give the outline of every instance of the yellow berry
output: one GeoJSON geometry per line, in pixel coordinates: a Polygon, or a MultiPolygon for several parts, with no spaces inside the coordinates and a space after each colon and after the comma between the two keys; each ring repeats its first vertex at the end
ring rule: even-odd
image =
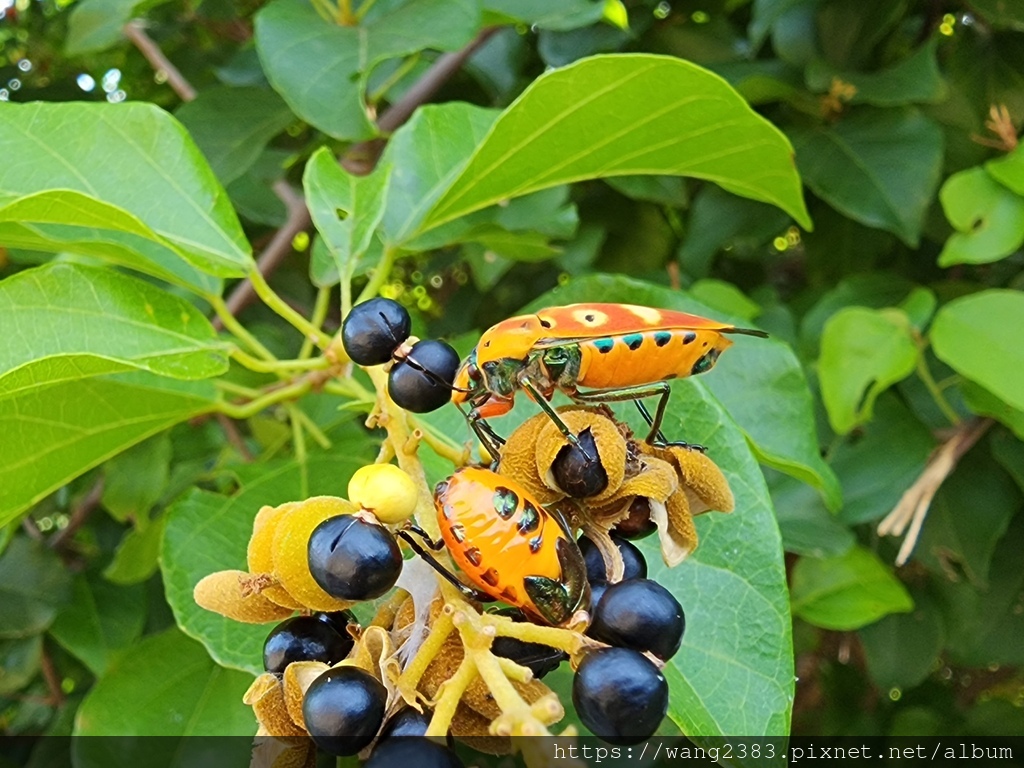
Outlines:
{"type": "Polygon", "coordinates": [[[416,484],[406,472],[393,464],[372,464],[361,468],[354,473],[348,485],[349,500],[354,504],[373,513],[380,522],[387,524],[395,524],[405,521],[413,514],[418,500],[418,490],[416,484]]]}
{"type": "Polygon", "coordinates": [[[351,603],[333,598],[320,588],[309,572],[307,549],[310,536],[317,525],[329,518],[355,512],[357,508],[346,500],[336,497],[322,496],[308,499],[287,510],[276,526],[272,547],[273,557],[273,574],[291,597],[305,607],[317,611],[338,611],[349,607],[351,603]]]}

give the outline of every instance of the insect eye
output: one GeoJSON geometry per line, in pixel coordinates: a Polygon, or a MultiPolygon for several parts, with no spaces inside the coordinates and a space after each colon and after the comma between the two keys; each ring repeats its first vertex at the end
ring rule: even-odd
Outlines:
{"type": "Polygon", "coordinates": [[[467,368],[467,373],[470,379],[474,381],[480,381],[481,377],[481,373],[479,367],[474,363],[470,363],[467,368]]]}

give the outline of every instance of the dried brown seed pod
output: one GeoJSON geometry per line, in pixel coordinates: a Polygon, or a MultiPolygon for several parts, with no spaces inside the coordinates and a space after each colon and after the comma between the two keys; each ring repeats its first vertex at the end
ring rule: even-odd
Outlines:
{"type": "Polygon", "coordinates": [[[252,707],[253,711],[260,726],[267,734],[276,738],[305,738],[307,734],[305,729],[296,724],[290,714],[286,704],[281,680],[275,675],[265,672],[257,678],[243,696],[243,703],[252,707]]]}
{"type": "Polygon", "coordinates": [[[240,622],[257,624],[283,620],[292,615],[293,610],[274,603],[261,594],[252,592],[245,587],[252,577],[245,571],[227,570],[213,573],[205,577],[195,586],[193,596],[196,603],[203,608],[240,622]]]}

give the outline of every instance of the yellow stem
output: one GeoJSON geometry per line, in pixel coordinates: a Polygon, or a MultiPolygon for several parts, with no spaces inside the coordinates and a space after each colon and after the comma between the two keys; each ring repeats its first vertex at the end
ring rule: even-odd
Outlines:
{"type": "Polygon", "coordinates": [[[445,736],[448,732],[462,695],[477,675],[477,669],[471,657],[466,655],[455,674],[441,685],[437,696],[432,716],[425,735],[429,736],[445,736]]]}
{"type": "Polygon", "coordinates": [[[396,684],[399,691],[407,701],[411,703],[424,673],[437,655],[454,628],[453,618],[450,610],[443,610],[441,614],[436,618],[427,637],[423,642],[412,660],[406,667],[396,684]]]}
{"type": "Polygon", "coordinates": [[[447,459],[456,467],[466,466],[470,462],[472,454],[469,446],[464,444],[460,448],[457,444],[445,437],[439,435],[435,429],[424,421],[413,416],[409,416],[409,422],[421,435],[421,439],[436,453],[443,458],[447,459]]]}
{"type": "MultiPolygon", "coordinates": [[[[330,301],[331,291],[329,287],[321,287],[318,291],[315,301],[311,321],[312,325],[317,328],[321,328],[326,318],[330,305],[330,301]]],[[[307,337],[303,342],[302,346],[298,355],[299,359],[307,358],[312,354],[314,343],[307,337]]]]}

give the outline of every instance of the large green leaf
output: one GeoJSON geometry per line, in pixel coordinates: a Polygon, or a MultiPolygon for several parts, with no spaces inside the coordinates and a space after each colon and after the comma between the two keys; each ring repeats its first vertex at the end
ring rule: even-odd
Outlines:
{"type": "Polygon", "coordinates": [[[52,623],[60,608],[70,597],[70,576],[56,555],[42,543],[17,535],[11,542],[0,558],[0,638],[7,639],[25,637],[40,633],[52,623]]]}
{"type": "Polygon", "coordinates": [[[0,283],[0,312],[9,324],[0,354],[0,399],[27,393],[25,390],[104,374],[137,369],[181,379],[205,379],[226,372],[228,365],[225,343],[219,341],[210,323],[194,306],[148,282],[109,270],[66,263],[52,263],[16,274],[0,283]]]}
{"type": "Polygon", "coordinates": [[[1024,380],[1021,375],[1024,365],[1024,346],[1020,342],[1019,330],[1024,327],[1024,292],[1010,290],[992,289],[972,294],[952,301],[941,308],[936,315],[931,330],[931,340],[936,356],[966,378],[975,381],[1017,410],[1024,410],[1024,380]]]}
{"type": "Polygon", "coordinates": [[[875,399],[881,392],[913,372],[919,353],[911,335],[910,320],[904,312],[894,309],[877,310],[860,307],[848,307],[839,311],[826,323],[822,337],[818,371],[822,395],[832,427],[839,434],[845,434],[864,421],[870,420],[875,399]]]}
{"type": "Polygon", "coordinates": [[[215,388],[210,382],[185,382],[155,375],[144,370],[75,380],[67,380],[23,391],[16,396],[0,399],[0,433],[6,437],[0,443],[0,524],[6,523],[20,512],[70,480],[147,437],[193,416],[214,410],[216,398],[215,388]]]}
{"type": "Polygon", "coordinates": [[[219,87],[202,90],[193,101],[184,103],[174,114],[188,130],[222,184],[226,186],[252,167],[270,140],[295,120],[289,108],[275,92],[265,87],[219,87]]]}
{"type": "Polygon", "coordinates": [[[486,0],[483,4],[486,11],[494,16],[493,20],[502,23],[513,21],[523,22],[540,29],[567,30],[593,24],[602,18],[606,3],[602,0],[486,0]]]}
{"type": "Polygon", "coordinates": [[[814,625],[828,629],[851,630],[867,625],[891,613],[912,611],[913,602],[906,590],[887,567],[872,553],[860,547],[854,547],[842,555],[825,559],[801,558],[793,569],[791,579],[792,610],[795,615],[814,625]]]}
{"type": "Polygon", "coordinates": [[[312,4],[303,0],[276,0],[257,13],[255,27],[256,43],[268,80],[298,115],[319,129],[339,139],[355,140],[371,138],[377,133],[363,100],[367,77],[372,69],[384,60],[417,52],[422,49],[455,50],[469,42],[477,31],[480,18],[480,5],[472,0],[410,0],[387,3],[371,10],[357,26],[343,26],[321,17],[312,4]]]}
{"type": "Polygon", "coordinates": [[[428,213],[420,228],[425,231],[498,202],[544,188],[595,177],[644,174],[689,176],[710,180],[737,194],[779,206],[805,226],[810,226],[792,159],[792,150],[784,135],[757,114],[717,75],[680,59],[643,54],[595,56],[540,76],[498,119],[463,169],[428,213]]]}
{"type": "MultiPolygon", "coordinates": [[[[218,667],[199,644],[173,629],[148,637],[118,659],[109,672],[94,685],[78,710],[75,720],[75,734],[81,736],[250,736],[255,733],[256,723],[251,711],[240,699],[253,679],[249,675],[218,667]]],[[[124,748],[158,749],[158,740],[122,739],[124,748]]],[[[80,750],[101,747],[106,740],[78,739],[75,748],[80,750]]],[[[152,760],[156,753],[151,753],[145,761],[147,765],[163,766],[163,760],[152,760]]],[[[251,749],[251,742],[236,739],[245,754],[251,749]]],[[[188,747],[188,742],[169,743],[173,751],[188,747]]]]}
{"type": "Polygon", "coordinates": [[[59,613],[49,631],[57,641],[86,665],[94,675],[101,678],[119,655],[140,637],[145,621],[146,594],[142,585],[123,587],[111,584],[98,577],[79,574],[73,582],[71,602],[59,613]]]}
{"type": "Polygon", "coordinates": [[[669,434],[684,434],[708,447],[708,455],[723,469],[736,498],[736,511],[729,516],[711,512],[696,519],[701,542],[692,556],[674,569],[665,568],[653,536],[641,542],[653,578],[670,590],[682,604],[688,622],[681,649],[665,668],[670,690],[669,715],[687,735],[787,735],[793,698],[793,665],[791,633],[780,538],[766,486],[744,436],[723,405],[694,381],[684,381],[669,406],[665,427],[669,434]]]}
{"type": "Polygon", "coordinates": [[[0,116],[0,155],[6,159],[0,169],[0,242],[46,250],[80,250],[130,265],[207,293],[219,289],[219,281],[196,274],[195,269],[217,277],[242,276],[251,263],[250,249],[224,190],[181,125],[156,106],[138,102],[119,105],[41,102],[7,105],[0,116]],[[16,218],[5,208],[23,198],[16,218]],[[182,269],[181,258],[193,269],[182,269]]]}
{"type": "Polygon", "coordinates": [[[939,38],[935,36],[908,57],[883,70],[875,72],[844,71],[833,67],[823,60],[816,60],[809,65],[806,72],[807,85],[812,91],[827,93],[837,78],[856,89],[849,102],[855,104],[865,103],[880,106],[897,106],[914,103],[932,103],[942,101],[946,96],[947,90],[939,70],[936,53],[939,38]]]}
{"type": "Polygon", "coordinates": [[[862,627],[858,632],[864,651],[869,672],[877,685],[884,688],[898,687],[909,688],[921,683],[933,670],[943,646],[944,630],[940,607],[927,591],[915,590],[911,592],[915,607],[912,612],[891,614],[872,624],[862,627]]]}
{"type": "MultiPolygon", "coordinates": [[[[759,460],[818,488],[830,508],[837,509],[841,499],[839,486],[832,472],[821,458],[815,433],[811,397],[801,368],[789,345],[773,340],[738,339],[735,349],[723,355],[712,372],[699,378],[699,387],[706,387],[728,412],[748,437],[759,460]]],[[[580,302],[610,302],[631,303],[708,315],[713,313],[680,292],[619,276],[598,275],[572,281],[567,286],[548,293],[528,305],[526,312],[548,306],[580,302]]],[[[685,427],[676,437],[692,441],[685,427]]]]}
{"type": "Polygon", "coordinates": [[[945,267],[963,263],[980,264],[996,261],[1015,252],[1024,242],[1024,199],[999,183],[984,168],[975,167],[952,175],[941,187],[939,198],[947,218],[956,230],[947,240],[939,256],[938,265],[945,267]]]}
{"type": "Polygon", "coordinates": [[[943,149],[942,133],[939,126],[913,108],[878,110],[865,107],[851,113],[834,125],[790,131],[800,170],[808,186],[837,210],[866,225],[891,231],[912,247],[917,245],[924,219],[940,177],[943,149]]]}
{"type": "Polygon", "coordinates": [[[998,182],[1018,195],[1024,196],[1024,145],[1019,144],[1016,148],[1004,156],[985,162],[985,170],[998,182]]]}
{"type": "Polygon", "coordinates": [[[339,280],[350,281],[356,269],[357,263],[371,247],[375,231],[385,213],[385,199],[390,178],[390,166],[386,163],[380,164],[371,175],[356,176],[343,169],[328,148],[321,148],[308,161],[304,171],[303,182],[307,204],[313,221],[331,255],[335,267],[317,280],[318,284],[334,284],[339,280]]]}
{"type": "Polygon", "coordinates": [[[936,442],[929,429],[907,408],[896,394],[887,392],[878,397],[874,407],[874,418],[836,444],[829,454],[829,463],[841,482],[844,502],[839,518],[847,526],[880,519],[895,507],[903,493],[915,480],[924,468],[936,442]]]}
{"type": "Polygon", "coordinates": [[[231,569],[246,570],[246,549],[255,515],[262,505],[275,505],[315,495],[343,495],[350,475],[361,466],[373,460],[372,444],[365,438],[350,434],[336,442],[331,454],[310,456],[306,468],[294,460],[279,460],[256,466],[245,476],[241,491],[230,497],[192,489],[169,509],[161,553],[161,562],[167,598],[183,631],[202,642],[215,660],[221,665],[258,674],[262,671],[262,646],[269,630],[267,626],[242,624],[197,607],[193,599],[193,589],[200,579],[215,571],[231,569]]]}
{"type": "Polygon", "coordinates": [[[72,57],[104,50],[123,39],[122,28],[140,11],[157,6],[167,0],[83,0],[74,5],[68,17],[68,31],[64,46],[65,55],[72,57]]]}

